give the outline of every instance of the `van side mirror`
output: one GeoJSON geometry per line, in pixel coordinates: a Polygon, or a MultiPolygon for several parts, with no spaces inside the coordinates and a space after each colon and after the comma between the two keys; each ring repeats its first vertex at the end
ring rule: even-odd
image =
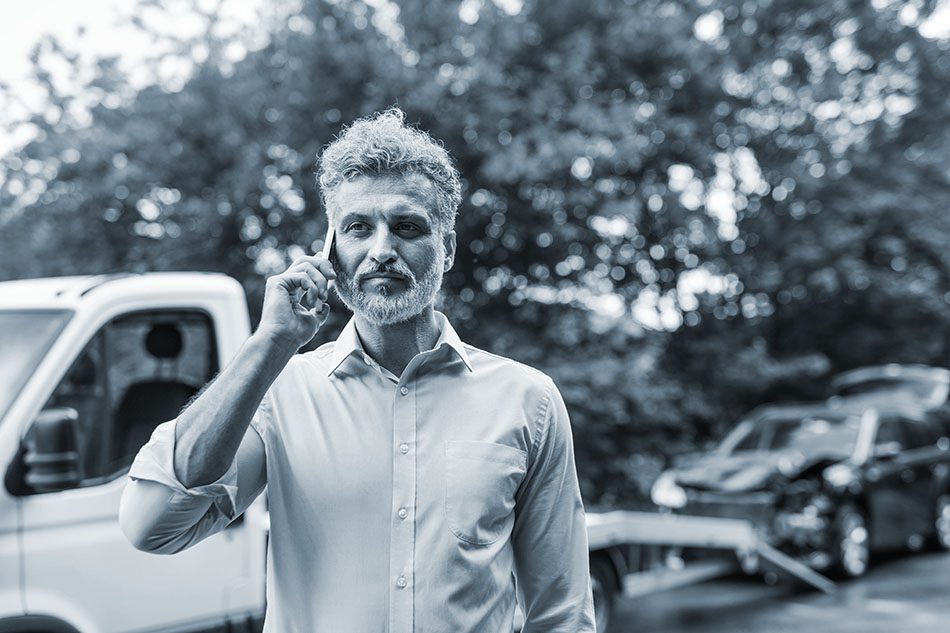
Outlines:
{"type": "Polygon", "coordinates": [[[50,492],[72,488],[80,483],[79,455],[77,446],[78,426],[78,412],[73,407],[56,407],[42,410],[24,440],[23,460],[25,468],[25,482],[32,492],[50,492]]]}

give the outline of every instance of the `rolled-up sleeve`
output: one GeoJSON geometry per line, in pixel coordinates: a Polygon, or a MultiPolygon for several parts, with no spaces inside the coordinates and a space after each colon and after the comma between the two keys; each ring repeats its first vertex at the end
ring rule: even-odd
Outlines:
{"type": "Polygon", "coordinates": [[[187,488],[179,481],[174,471],[175,433],[176,419],[159,425],[134,459],[120,504],[119,521],[124,534],[136,548],[154,553],[169,554],[183,550],[221,530],[242,513],[261,492],[266,484],[265,430],[268,407],[262,403],[243,438],[237,453],[229,468],[218,480],[205,485],[187,488]]]}
{"type": "Polygon", "coordinates": [[[590,584],[588,547],[585,515],[576,473],[571,429],[568,414],[560,394],[552,382],[542,403],[532,460],[516,499],[516,514],[512,537],[517,587],[525,618],[522,633],[595,633],[593,602],[590,584]]]}

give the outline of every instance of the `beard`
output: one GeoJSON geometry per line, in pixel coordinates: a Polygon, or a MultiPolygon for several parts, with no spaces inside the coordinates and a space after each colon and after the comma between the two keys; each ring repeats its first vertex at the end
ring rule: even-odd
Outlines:
{"type": "Polygon", "coordinates": [[[434,301],[440,289],[443,277],[444,248],[440,246],[439,251],[430,266],[418,280],[409,269],[402,264],[381,265],[366,261],[358,269],[351,277],[337,262],[335,257],[332,262],[337,273],[334,289],[337,295],[348,309],[376,325],[386,326],[404,322],[416,316],[434,301]],[[393,293],[385,286],[380,286],[377,293],[368,294],[362,288],[361,282],[366,275],[375,273],[389,273],[401,275],[405,280],[407,288],[401,292],[393,293]]]}

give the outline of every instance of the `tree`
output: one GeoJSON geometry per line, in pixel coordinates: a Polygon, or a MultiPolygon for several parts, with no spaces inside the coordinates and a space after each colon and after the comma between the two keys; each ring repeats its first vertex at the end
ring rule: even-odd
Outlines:
{"type": "MultiPolygon", "coordinates": [[[[296,253],[319,250],[325,225],[313,183],[314,157],[345,122],[396,103],[449,148],[465,177],[456,268],[448,275],[443,309],[474,344],[535,364],[555,376],[569,403],[587,499],[640,504],[667,456],[718,438],[744,411],[766,400],[821,397],[829,371],[891,360],[944,364],[947,350],[947,192],[947,40],[923,38],[915,26],[932,11],[932,4],[873,3],[704,0],[696,3],[549,0],[373,3],[310,1],[295,9],[275,2],[264,41],[252,29],[223,35],[215,11],[200,15],[206,28],[188,38],[154,32],[147,18],[157,5],[145,2],[139,26],[164,44],[148,68],[159,82],[138,89],[117,60],[101,60],[77,93],[62,92],[47,69],[55,59],[78,72],[82,62],[48,39],[34,56],[36,81],[50,94],[46,109],[31,116],[34,140],[2,161],[0,275],[7,278],[86,272],[193,269],[225,271],[245,283],[253,313],[259,309],[264,275],[280,270],[296,253]]],[[[341,327],[345,311],[336,309],[332,327],[341,327]]]]}

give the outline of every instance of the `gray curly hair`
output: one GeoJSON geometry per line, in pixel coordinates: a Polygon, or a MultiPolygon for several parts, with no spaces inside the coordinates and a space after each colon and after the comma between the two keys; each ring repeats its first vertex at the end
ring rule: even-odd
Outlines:
{"type": "Polygon", "coordinates": [[[335,189],[343,182],[363,175],[422,174],[430,180],[435,190],[438,222],[443,233],[450,231],[454,226],[457,210],[461,202],[461,186],[459,174],[446,150],[427,133],[405,124],[405,114],[401,109],[395,107],[355,121],[327,146],[320,157],[317,178],[324,206],[329,218],[332,207],[331,202],[335,189]]]}

